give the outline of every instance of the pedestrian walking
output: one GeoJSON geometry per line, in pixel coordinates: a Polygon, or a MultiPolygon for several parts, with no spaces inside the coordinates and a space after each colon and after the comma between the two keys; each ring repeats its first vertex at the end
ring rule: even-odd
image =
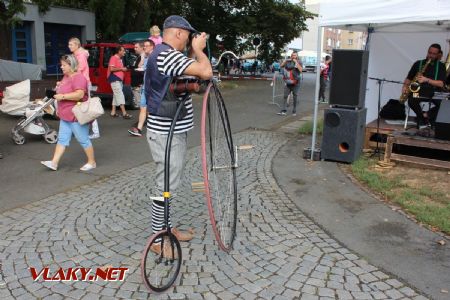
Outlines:
{"type": "Polygon", "coordinates": [[[41,164],[54,171],[58,169],[59,162],[70,143],[73,134],[84,150],[88,161],[79,169],[82,171],[89,171],[97,167],[94,155],[94,149],[89,137],[89,124],[81,125],[76,119],[71,109],[79,102],[88,100],[88,83],[86,79],[81,73],[77,72],[78,64],[76,57],[73,55],[65,55],[60,58],[61,68],[64,75],[62,80],[58,84],[54,98],[58,103],[57,110],[57,114],[60,119],[58,139],[52,160],[48,161],[41,161],[41,164]]]}
{"type": "Polygon", "coordinates": [[[111,56],[108,65],[107,77],[108,81],[111,85],[113,93],[113,97],[111,113],[111,117],[118,117],[119,115],[116,111],[116,107],[119,106],[122,113],[122,117],[125,119],[131,119],[133,116],[127,113],[125,107],[125,97],[123,93],[123,85],[124,73],[128,69],[124,67],[122,59],[125,54],[125,48],[121,45],[116,47],[115,54],[111,56]]]}
{"type": "Polygon", "coordinates": [[[139,118],[137,123],[130,129],[127,131],[133,136],[138,136],[138,137],[142,136],[142,132],[147,116],[147,102],[145,96],[145,92],[144,87],[142,84],[143,80],[145,77],[145,72],[147,64],[148,58],[155,46],[152,40],[148,40],[144,42],[144,46],[143,50],[145,55],[142,68],[143,76],[141,84],[140,96],[139,97],[140,101],[139,105],[140,107],[139,118]]]}
{"type": "Polygon", "coordinates": [[[322,102],[326,102],[325,96],[325,92],[327,85],[328,80],[329,82],[329,75],[328,77],[329,71],[329,67],[331,63],[331,56],[326,55],[324,63],[321,63],[320,68],[320,82],[319,97],[319,101],[322,102]]]}
{"type": "Polygon", "coordinates": [[[283,79],[285,83],[283,107],[282,108],[278,115],[286,115],[288,102],[287,100],[290,93],[292,93],[292,97],[293,107],[292,115],[296,116],[298,100],[298,94],[300,86],[300,76],[302,71],[302,67],[298,59],[298,53],[294,51],[291,55],[290,59],[285,60],[281,65],[283,69],[283,79]]]}
{"type": "Polygon", "coordinates": [[[134,50],[137,57],[131,69],[131,85],[135,107],[139,106],[140,102],[140,98],[141,90],[143,82],[144,70],[144,62],[145,58],[144,47],[144,42],[137,42],[134,46],[134,50]]]}
{"type": "MultiPolygon", "coordinates": [[[[90,94],[90,89],[91,83],[89,73],[89,67],[88,62],[89,52],[81,46],[81,43],[79,39],[75,37],[70,38],[68,43],[68,47],[72,54],[76,57],[78,64],[78,70],[86,79],[88,83],[88,91],[90,94]]],[[[100,136],[98,121],[94,120],[90,125],[91,126],[92,134],[88,137],[91,139],[99,138],[100,136]]]]}

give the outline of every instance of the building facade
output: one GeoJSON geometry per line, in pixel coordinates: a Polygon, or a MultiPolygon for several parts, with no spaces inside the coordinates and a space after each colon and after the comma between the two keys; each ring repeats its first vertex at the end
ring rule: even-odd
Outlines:
{"type": "MultiPolygon", "coordinates": [[[[367,37],[367,33],[365,32],[350,31],[342,29],[328,28],[322,28],[322,35],[321,48],[324,53],[332,54],[332,49],[364,49],[367,37]]],[[[320,30],[318,17],[313,19],[306,21],[309,31],[302,32],[303,46],[303,50],[317,51],[317,30],[320,30]]],[[[311,12],[318,14],[320,13],[320,0],[303,0],[306,9],[311,12]]]]}
{"type": "Polygon", "coordinates": [[[36,5],[30,4],[25,4],[27,13],[17,16],[23,21],[21,25],[12,29],[12,61],[31,63],[40,65],[47,74],[58,74],[61,72],[58,66],[60,56],[70,52],[67,46],[69,38],[74,37],[78,37],[83,43],[87,40],[95,40],[95,17],[94,13],[84,10],[60,7],[52,7],[44,14],[40,14],[36,5]]]}

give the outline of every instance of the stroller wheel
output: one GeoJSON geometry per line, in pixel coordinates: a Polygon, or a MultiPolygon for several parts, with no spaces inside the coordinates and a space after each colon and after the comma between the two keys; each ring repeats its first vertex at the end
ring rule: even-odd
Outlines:
{"type": "Polygon", "coordinates": [[[57,133],[55,130],[49,130],[48,132],[44,134],[44,138],[47,143],[51,144],[55,144],[57,141],[58,134],[57,133]]]}
{"type": "Polygon", "coordinates": [[[13,133],[12,138],[15,144],[19,145],[23,145],[26,141],[25,137],[19,134],[14,134],[13,133]]]}

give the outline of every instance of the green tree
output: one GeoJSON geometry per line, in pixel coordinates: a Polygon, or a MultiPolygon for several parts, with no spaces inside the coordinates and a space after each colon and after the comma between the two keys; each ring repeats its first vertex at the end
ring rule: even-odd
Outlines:
{"type": "Polygon", "coordinates": [[[211,50],[215,56],[224,49],[240,52],[253,49],[252,41],[254,37],[259,37],[261,41],[259,58],[268,61],[279,58],[284,46],[295,38],[300,36],[301,32],[307,30],[305,20],[315,18],[315,14],[308,12],[300,4],[294,4],[287,0],[235,0],[231,1],[213,0],[190,0],[187,9],[183,10],[183,14],[196,29],[209,33],[211,50]],[[216,42],[219,36],[221,42],[216,42]]]}
{"type": "MultiPolygon", "coordinates": [[[[240,53],[244,51],[254,49],[251,43],[254,37],[261,38],[260,58],[270,62],[278,58],[285,45],[308,29],[304,21],[316,15],[306,11],[301,5],[294,4],[287,0],[190,0],[186,1],[178,0],[165,1],[161,0],[83,0],[79,1],[71,0],[34,0],[42,13],[46,12],[50,5],[55,5],[87,9],[95,13],[97,40],[117,40],[123,33],[135,31],[147,31],[149,27],[156,24],[162,29],[163,20],[169,15],[176,14],[186,17],[197,30],[207,32],[210,36],[209,43],[212,54],[216,56],[225,49],[240,53]]],[[[8,26],[7,30],[1,30],[2,35],[8,35],[8,39],[4,39],[9,48],[11,38],[9,33],[12,25],[18,23],[17,14],[26,12],[22,0],[14,0],[8,1],[0,0],[0,26],[8,26]]],[[[1,47],[3,51],[12,52],[6,47],[1,47]]]]}
{"type": "Polygon", "coordinates": [[[192,0],[187,1],[177,0],[168,1],[156,0],[129,0],[125,1],[111,0],[90,0],[88,6],[96,15],[97,32],[100,39],[115,40],[125,32],[140,31],[147,31],[149,27],[156,24],[162,28],[163,21],[168,15],[177,14],[186,17],[193,26],[200,31],[206,31],[210,36],[210,46],[212,54],[216,56],[225,49],[240,52],[253,49],[251,42],[255,36],[261,38],[260,59],[271,61],[279,57],[284,46],[307,29],[305,21],[316,16],[297,4],[293,4],[287,0],[192,0]]]}

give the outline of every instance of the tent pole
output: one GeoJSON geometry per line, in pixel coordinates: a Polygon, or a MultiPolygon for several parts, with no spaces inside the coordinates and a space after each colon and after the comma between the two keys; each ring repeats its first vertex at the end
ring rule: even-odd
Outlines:
{"type": "Polygon", "coordinates": [[[322,44],[322,33],[323,27],[319,27],[318,33],[317,50],[316,76],[315,93],[314,102],[314,106],[313,129],[312,138],[311,151],[311,155],[310,159],[313,160],[313,155],[314,155],[316,139],[317,125],[317,119],[318,111],[319,99],[320,77],[320,66],[321,62],[322,44]]]}

